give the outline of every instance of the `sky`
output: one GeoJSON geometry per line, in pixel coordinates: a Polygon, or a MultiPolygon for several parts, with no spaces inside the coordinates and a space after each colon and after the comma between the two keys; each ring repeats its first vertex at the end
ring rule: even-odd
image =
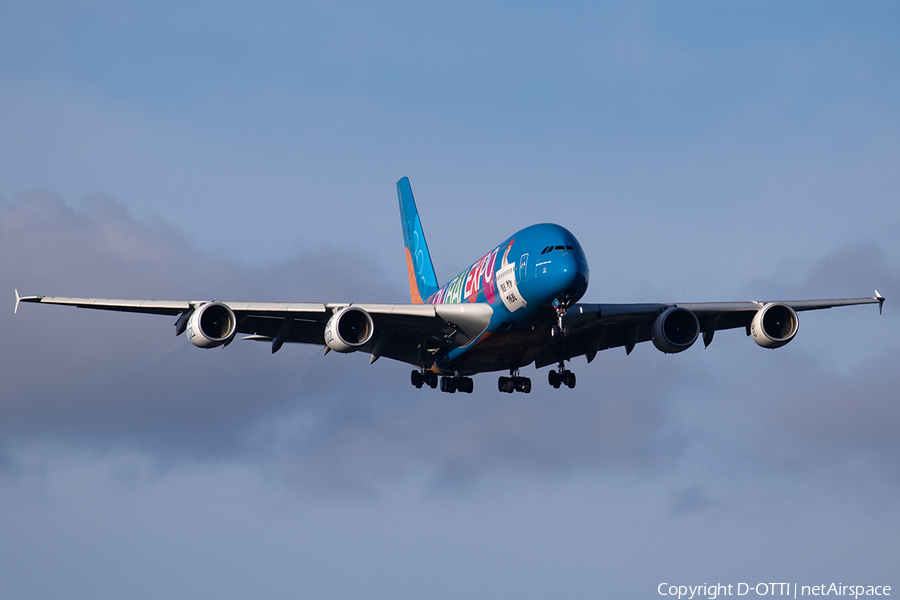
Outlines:
{"type": "Polygon", "coordinates": [[[895,3],[538,2],[54,2],[9,0],[0,5],[0,297],[9,300],[0,322],[0,595],[11,598],[517,598],[656,598],[666,586],[773,582],[900,587],[895,558],[900,554],[900,321],[891,301],[900,295],[900,12],[895,3]],[[649,344],[571,361],[578,388],[552,390],[543,370],[522,369],[534,382],[532,394],[498,394],[495,374],[477,375],[471,396],[413,389],[404,364],[290,344],[277,353],[248,341],[205,352],[174,336],[171,318],[24,305],[13,315],[14,293],[123,298],[337,302],[408,302],[395,182],[410,176],[439,280],[445,282],[517,229],[538,222],[559,222],[581,240],[592,272],[586,302],[674,302],[887,296],[883,316],[871,305],[801,314],[799,336],[783,349],[763,351],[738,331],[719,332],[711,346],[665,356],[649,344]]]}

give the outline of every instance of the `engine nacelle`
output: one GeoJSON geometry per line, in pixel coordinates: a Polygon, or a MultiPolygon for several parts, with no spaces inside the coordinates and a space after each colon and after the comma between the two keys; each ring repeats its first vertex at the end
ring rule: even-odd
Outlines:
{"type": "Polygon", "coordinates": [[[759,346],[772,349],[782,347],[793,339],[799,329],[799,319],[797,314],[790,306],[780,303],[768,303],[757,311],[750,325],[750,334],[759,346]]]}
{"type": "Polygon", "coordinates": [[[651,329],[651,340],[656,348],[665,353],[677,353],[688,349],[698,338],[700,326],[696,315],[688,309],[679,307],[671,307],[666,310],[655,319],[651,329]]]}
{"type": "Polygon", "coordinates": [[[353,306],[349,306],[336,312],[327,322],[324,335],[327,347],[337,352],[344,353],[353,352],[361,348],[370,341],[374,333],[374,324],[372,318],[365,310],[353,306]]]}
{"type": "Polygon", "coordinates": [[[225,304],[218,302],[210,302],[202,305],[191,314],[186,327],[187,336],[191,343],[202,348],[211,348],[220,346],[231,341],[236,331],[236,318],[234,312],[225,304]]]}

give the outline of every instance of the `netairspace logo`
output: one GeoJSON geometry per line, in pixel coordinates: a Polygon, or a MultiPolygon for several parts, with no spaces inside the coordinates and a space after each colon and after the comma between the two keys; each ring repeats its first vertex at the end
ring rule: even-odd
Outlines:
{"type": "Polygon", "coordinates": [[[729,584],[675,585],[665,582],[658,585],[657,592],[662,596],[671,596],[680,600],[684,599],[688,600],[704,598],[714,600],[721,596],[745,596],[752,593],[757,596],[786,596],[796,598],[804,596],[840,596],[857,598],[869,596],[891,596],[891,587],[882,585],[845,585],[838,583],[811,585],[799,585],[795,583],[758,583],[754,585],[745,583],[729,584]]]}

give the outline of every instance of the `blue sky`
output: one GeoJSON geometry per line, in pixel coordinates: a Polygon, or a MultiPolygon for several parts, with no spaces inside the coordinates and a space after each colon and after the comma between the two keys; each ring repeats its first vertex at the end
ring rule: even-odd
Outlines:
{"type": "Polygon", "coordinates": [[[722,332],[711,347],[666,357],[649,346],[572,362],[580,382],[575,391],[553,391],[539,371],[530,397],[497,395],[492,374],[476,377],[476,394],[462,398],[414,390],[404,365],[293,346],[271,356],[265,346],[244,343],[205,353],[176,338],[167,319],[28,306],[0,317],[0,590],[15,598],[298,597],[656,597],[657,584],[780,581],[895,585],[900,521],[898,323],[889,299],[900,297],[900,41],[900,10],[892,3],[328,3],[223,3],[5,2],[0,11],[0,295],[33,294],[121,297],[396,302],[408,298],[394,184],[403,175],[411,178],[439,278],[445,281],[521,226],[552,220],[574,231],[587,251],[592,279],[585,301],[701,301],[870,295],[876,286],[889,300],[882,318],[871,306],[803,314],[798,339],[776,352],[762,351],[738,332],[722,332]]]}

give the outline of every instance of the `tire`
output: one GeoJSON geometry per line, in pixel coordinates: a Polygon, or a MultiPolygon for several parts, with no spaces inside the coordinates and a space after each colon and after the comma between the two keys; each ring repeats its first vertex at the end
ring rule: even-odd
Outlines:
{"type": "Polygon", "coordinates": [[[552,369],[548,374],[548,379],[549,383],[554,389],[558,389],[561,385],[560,376],[558,372],[552,369]]]}
{"type": "Polygon", "coordinates": [[[454,378],[445,376],[441,378],[440,383],[440,387],[442,392],[451,393],[455,393],[457,388],[456,387],[456,382],[454,378]]]}

